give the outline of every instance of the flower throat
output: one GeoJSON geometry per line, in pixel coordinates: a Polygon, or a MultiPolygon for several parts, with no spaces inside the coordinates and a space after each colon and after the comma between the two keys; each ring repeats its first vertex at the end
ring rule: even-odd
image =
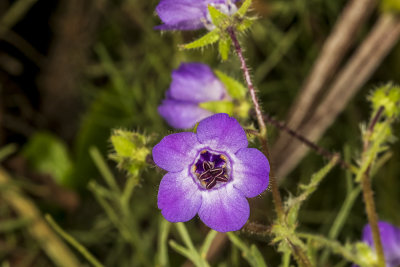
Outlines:
{"type": "Polygon", "coordinates": [[[221,183],[225,183],[229,181],[228,174],[227,165],[226,160],[227,160],[225,156],[221,154],[214,154],[204,149],[200,154],[199,158],[196,162],[194,166],[195,174],[200,182],[200,183],[205,189],[209,190],[213,188],[217,185],[221,183]]]}

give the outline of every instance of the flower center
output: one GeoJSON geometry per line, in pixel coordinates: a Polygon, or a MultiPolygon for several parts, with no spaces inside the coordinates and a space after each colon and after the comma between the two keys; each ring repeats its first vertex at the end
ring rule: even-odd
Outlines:
{"type": "Polygon", "coordinates": [[[199,158],[196,162],[194,166],[194,173],[202,186],[208,190],[213,188],[217,185],[221,183],[225,183],[229,181],[227,165],[226,158],[223,154],[215,154],[210,152],[204,149],[200,154],[199,158]]]}

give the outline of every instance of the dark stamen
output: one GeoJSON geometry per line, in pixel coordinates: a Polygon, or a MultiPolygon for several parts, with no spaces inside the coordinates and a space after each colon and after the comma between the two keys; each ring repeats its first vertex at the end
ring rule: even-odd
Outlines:
{"type": "Polygon", "coordinates": [[[225,174],[225,169],[220,167],[215,168],[215,164],[214,162],[204,161],[202,165],[203,165],[203,170],[204,170],[198,177],[199,180],[206,183],[206,189],[212,189],[217,183],[218,182],[228,182],[228,179],[225,174]]]}
{"type": "Polygon", "coordinates": [[[225,155],[216,153],[215,154],[206,150],[202,150],[199,158],[193,167],[193,171],[199,180],[201,185],[207,189],[211,189],[215,187],[219,183],[224,183],[229,182],[228,170],[227,167],[227,159],[225,155]]]}

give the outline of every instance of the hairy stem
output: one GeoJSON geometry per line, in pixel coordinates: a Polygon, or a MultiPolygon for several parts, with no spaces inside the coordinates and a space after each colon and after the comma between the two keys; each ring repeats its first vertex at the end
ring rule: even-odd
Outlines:
{"type": "MultiPolygon", "coordinates": [[[[377,254],[379,267],[385,267],[385,262],[384,253],[381,241],[381,238],[378,225],[378,216],[376,212],[376,209],[373,196],[373,191],[371,185],[369,174],[370,169],[369,166],[362,176],[361,180],[361,184],[368,220],[371,228],[374,244],[375,250],[377,254]]],[[[363,151],[365,154],[368,148],[370,136],[372,135],[374,128],[376,124],[379,120],[384,110],[382,105],[378,110],[375,115],[371,121],[367,131],[368,131],[364,140],[363,151]]]]}
{"type": "MultiPolygon", "coordinates": [[[[256,95],[254,86],[252,82],[250,74],[244,57],[243,52],[234,30],[232,27],[228,27],[227,30],[231,38],[235,48],[237,54],[241,63],[241,68],[243,72],[244,78],[248,87],[255,110],[258,123],[260,130],[259,137],[262,147],[263,151],[268,158],[270,158],[270,155],[267,142],[267,131],[262,114],[258,99],[256,95]]],[[[282,202],[277,182],[271,170],[270,177],[270,184],[275,205],[276,210],[279,220],[283,219],[284,213],[282,202]]]]}
{"type": "MultiPolygon", "coordinates": [[[[261,110],[260,106],[259,101],[256,95],[254,86],[252,82],[250,74],[244,57],[243,52],[234,30],[231,26],[226,29],[230,36],[235,49],[241,63],[241,67],[247,87],[248,87],[255,110],[260,132],[258,136],[261,143],[264,154],[270,159],[270,153],[268,148],[267,137],[267,130],[261,110]]],[[[278,218],[278,222],[282,224],[286,224],[285,219],[285,214],[280,193],[278,188],[278,184],[276,180],[272,170],[271,169],[270,175],[269,182],[278,218]]],[[[292,244],[292,250],[297,259],[300,266],[311,266],[311,265],[306,255],[302,249],[292,244]]]]}
{"type": "Polygon", "coordinates": [[[382,245],[381,240],[378,224],[378,218],[373,197],[373,191],[371,185],[370,178],[367,171],[363,176],[361,180],[361,184],[363,192],[363,194],[368,220],[371,227],[375,250],[377,254],[378,258],[378,267],[384,267],[385,265],[384,253],[382,245]]]}
{"type": "MultiPolygon", "coordinates": [[[[332,159],[333,157],[337,157],[337,154],[329,152],[329,151],[306,138],[299,133],[292,129],[287,126],[286,123],[279,121],[275,119],[269,115],[264,113],[263,116],[265,120],[266,121],[281,130],[284,131],[304,144],[326,159],[332,159]]],[[[352,169],[350,164],[344,161],[340,158],[338,158],[338,161],[342,167],[343,168],[349,169],[351,171],[352,169]]]]}
{"type": "Polygon", "coordinates": [[[259,101],[256,95],[254,86],[251,79],[250,73],[243,55],[242,49],[238,40],[236,36],[236,34],[233,28],[228,26],[227,30],[230,36],[235,48],[237,54],[241,63],[241,69],[242,69],[245,81],[250,93],[252,101],[254,105],[259,126],[260,130],[260,134],[263,136],[266,136],[267,132],[266,126],[264,122],[261,110],[259,103],[259,101]]]}

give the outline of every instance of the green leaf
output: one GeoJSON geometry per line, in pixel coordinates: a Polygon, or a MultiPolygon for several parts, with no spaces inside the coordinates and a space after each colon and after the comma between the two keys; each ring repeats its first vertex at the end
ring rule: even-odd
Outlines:
{"type": "Polygon", "coordinates": [[[212,22],[216,27],[220,27],[225,22],[230,19],[228,15],[223,13],[222,12],[211,5],[208,5],[208,9],[212,22]]]}
{"type": "Polygon", "coordinates": [[[169,266],[168,248],[167,244],[168,240],[168,236],[170,231],[171,223],[166,220],[163,218],[160,219],[159,228],[158,239],[157,260],[158,266],[167,267],[169,266]]]}
{"type": "Polygon", "coordinates": [[[218,233],[218,232],[211,229],[207,235],[201,247],[200,252],[201,257],[205,259],[207,255],[209,249],[214,239],[218,233]]]}
{"type": "Polygon", "coordinates": [[[265,267],[267,266],[262,256],[262,255],[255,245],[251,245],[250,249],[246,243],[245,243],[237,236],[232,232],[228,232],[227,235],[231,242],[238,248],[242,251],[242,255],[248,262],[252,267],[265,267]]]}
{"type": "Polygon", "coordinates": [[[237,31],[241,32],[245,31],[252,26],[252,25],[254,21],[255,20],[247,18],[245,19],[239,23],[236,27],[237,31]]]}
{"type": "Polygon", "coordinates": [[[2,219],[2,221],[0,223],[0,233],[5,233],[14,231],[28,226],[32,221],[32,218],[22,217],[21,218],[11,219],[2,219]]]}
{"type": "Polygon", "coordinates": [[[17,151],[17,145],[12,143],[10,144],[8,144],[3,147],[0,148],[0,162],[2,161],[9,156],[17,151]]]}
{"type": "Polygon", "coordinates": [[[47,132],[38,132],[32,137],[23,149],[22,153],[26,158],[30,166],[36,171],[42,173],[50,174],[55,181],[60,184],[65,185],[67,177],[70,173],[72,167],[72,163],[65,143],[57,137],[47,132]]]}
{"type": "Polygon", "coordinates": [[[116,154],[113,154],[113,158],[120,164],[123,160],[134,161],[138,163],[146,163],[146,158],[150,153],[150,149],[146,147],[148,141],[145,135],[135,132],[123,130],[114,130],[111,138],[111,142],[115,150],[116,154]]]}
{"type": "Polygon", "coordinates": [[[225,86],[229,94],[232,98],[238,99],[242,99],[245,97],[247,90],[241,83],[236,80],[217,70],[215,73],[221,81],[225,86]]]}
{"type": "Polygon", "coordinates": [[[124,157],[128,157],[132,155],[136,148],[135,144],[125,137],[126,136],[116,135],[116,134],[111,136],[111,141],[113,146],[115,150],[118,155],[124,157]]]}
{"type": "Polygon", "coordinates": [[[256,264],[255,265],[259,267],[267,267],[267,266],[261,253],[257,247],[253,243],[250,248],[251,252],[252,255],[256,264]]]}
{"type": "Polygon", "coordinates": [[[302,203],[309,198],[310,195],[315,191],[322,180],[331,170],[336,164],[338,160],[338,157],[334,157],[330,162],[317,172],[312,175],[310,182],[306,185],[300,185],[301,192],[302,191],[300,195],[294,198],[289,198],[287,202],[287,206],[289,207],[288,213],[288,217],[289,225],[293,225],[296,223],[297,219],[298,212],[302,203]]]}
{"type": "Polygon", "coordinates": [[[400,114],[400,86],[393,86],[392,84],[388,84],[379,88],[375,90],[369,98],[375,111],[376,112],[382,105],[384,108],[384,115],[390,118],[393,117],[398,117],[400,114]]]}
{"type": "Polygon", "coordinates": [[[230,115],[234,114],[233,113],[234,106],[232,102],[230,101],[223,100],[221,101],[216,101],[204,102],[199,104],[200,107],[210,111],[214,113],[226,113],[230,115]]]}
{"type": "Polygon", "coordinates": [[[247,12],[252,2],[252,0],[245,0],[242,5],[238,10],[236,13],[237,14],[241,16],[244,16],[247,12]]]}
{"type": "Polygon", "coordinates": [[[205,35],[198,39],[190,43],[186,44],[180,46],[180,48],[185,49],[191,49],[203,47],[214,43],[218,41],[220,37],[219,30],[217,29],[213,29],[215,30],[211,31],[205,35]]]}
{"type": "Polygon", "coordinates": [[[146,136],[137,132],[122,130],[114,130],[111,137],[111,142],[115,151],[115,152],[109,154],[109,158],[113,160],[118,163],[117,167],[121,170],[123,170],[127,172],[128,183],[126,184],[125,189],[126,190],[125,199],[129,199],[131,193],[134,188],[139,184],[139,180],[138,176],[141,170],[148,166],[146,160],[150,153],[151,149],[147,147],[148,139],[146,136]]]}
{"type": "Polygon", "coordinates": [[[227,60],[230,51],[231,43],[231,39],[227,38],[228,39],[220,39],[219,44],[219,53],[223,61],[227,60]]]}

